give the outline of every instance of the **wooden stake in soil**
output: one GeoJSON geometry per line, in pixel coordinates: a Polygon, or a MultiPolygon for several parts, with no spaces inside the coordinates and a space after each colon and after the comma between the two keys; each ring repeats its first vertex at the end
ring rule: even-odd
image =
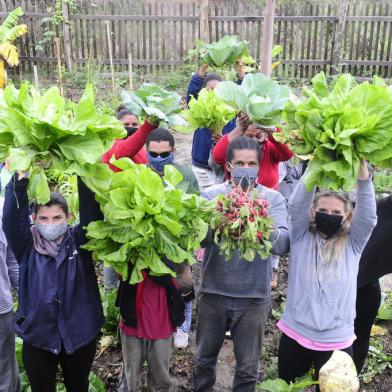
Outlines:
{"type": "Polygon", "coordinates": [[[60,42],[60,38],[56,38],[55,40],[56,44],[57,64],[58,64],[58,77],[59,81],[60,93],[62,95],[64,95],[63,84],[62,70],[61,59],[60,42]]]}
{"type": "Polygon", "coordinates": [[[92,64],[93,58],[93,41],[91,38],[90,43],[89,49],[88,64],[87,77],[88,83],[91,83],[92,64]]]}
{"type": "Polygon", "coordinates": [[[112,87],[113,95],[115,92],[115,84],[114,67],[112,49],[111,36],[110,27],[110,23],[108,20],[106,23],[107,31],[107,35],[108,47],[110,62],[111,69],[112,83],[112,87]]]}
{"type": "Polygon", "coordinates": [[[271,75],[271,54],[273,43],[273,30],[274,18],[275,4],[275,0],[267,0],[266,2],[264,18],[263,23],[263,32],[262,39],[263,43],[262,46],[261,67],[261,71],[264,75],[269,76],[271,75]]]}
{"type": "Polygon", "coordinates": [[[37,65],[33,65],[34,78],[34,82],[35,88],[39,93],[40,86],[39,86],[38,69],[37,65]]]}
{"type": "Polygon", "coordinates": [[[129,82],[129,86],[131,91],[133,91],[134,87],[133,86],[133,62],[131,50],[128,54],[128,60],[129,82]]]}

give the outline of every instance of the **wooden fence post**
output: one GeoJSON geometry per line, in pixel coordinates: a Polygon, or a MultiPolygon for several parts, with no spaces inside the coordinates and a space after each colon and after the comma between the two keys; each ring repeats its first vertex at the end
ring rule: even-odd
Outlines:
{"type": "Polygon", "coordinates": [[[266,3],[263,24],[262,47],[261,65],[260,69],[263,74],[267,76],[271,76],[271,54],[273,43],[273,30],[274,20],[275,4],[275,0],[267,0],[266,3]]]}
{"type": "Polygon", "coordinates": [[[208,42],[210,41],[209,32],[209,0],[201,0],[200,8],[199,23],[199,27],[200,29],[199,34],[200,40],[205,41],[203,42],[208,42]]]}
{"type": "Polygon", "coordinates": [[[343,44],[345,33],[345,29],[347,13],[350,0],[341,0],[339,8],[339,18],[338,23],[335,30],[335,34],[333,47],[332,54],[332,58],[331,75],[335,75],[339,73],[339,65],[341,60],[343,44]]]}
{"type": "Polygon", "coordinates": [[[63,39],[65,58],[65,62],[68,70],[72,70],[73,66],[72,54],[71,49],[70,27],[69,12],[68,3],[67,3],[63,0],[62,3],[62,11],[64,20],[63,21],[63,39]]]}

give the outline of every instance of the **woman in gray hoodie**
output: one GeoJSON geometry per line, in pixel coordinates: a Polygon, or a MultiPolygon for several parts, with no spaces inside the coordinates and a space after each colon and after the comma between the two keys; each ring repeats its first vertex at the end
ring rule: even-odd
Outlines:
{"type": "Polygon", "coordinates": [[[278,326],[282,333],[279,351],[279,377],[290,382],[303,375],[314,365],[317,377],[320,369],[328,360],[334,350],[343,350],[352,355],[352,344],[355,339],[354,328],[357,276],[360,257],[365,246],[377,221],[374,188],[366,164],[361,161],[357,184],[357,204],[354,212],[347,195],[340,193],[307,191],[302,178],[289,201],[289,230],[291,250],[290,254],[287,305],[278,326]]]}

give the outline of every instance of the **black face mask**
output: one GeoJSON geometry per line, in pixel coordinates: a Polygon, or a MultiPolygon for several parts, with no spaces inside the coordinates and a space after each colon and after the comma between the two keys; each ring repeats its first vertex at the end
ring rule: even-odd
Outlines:
{"type": "Polygon", "coordinates": [[[136,127],[125,127],[125,129],[127,133],[127,134],[126,138],[132,135],[136,132],[138,128],[136,127]]]}
{"type": "Polygon", "coordinates": [[[315,219],[317,230],[325,234],[329,238],[335,234],[340,230],[342,223],[343,219],[343,215],[333,215],[325,213],[319,212],[315,212],[315,219]]]}

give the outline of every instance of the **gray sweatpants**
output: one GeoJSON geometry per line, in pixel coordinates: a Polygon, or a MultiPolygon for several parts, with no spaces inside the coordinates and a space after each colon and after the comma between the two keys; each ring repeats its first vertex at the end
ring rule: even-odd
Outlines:
{"type": "Polygon", "coordinates": [[[138,392],[142,390],[141,387],[140,377],[143,365],[146,360],[148,367],[148,390],[152,392],[167,392],[171,390],[171,381],[169,373],[169,360],[171,351],[172,337],[153,341],[139,338],[132,336],[126,336],[121,330],[121,336],[123,359],[124,365],[123,380],[118,392],[138,392]]]}
{"type": "Polygon", "coordinates": [[[16,359],[15,350],[14,316],[13,311],[4,314],[0,314],[0,392],[19,392],[20,388],[19,377],[19,371],[16,359]]]}

